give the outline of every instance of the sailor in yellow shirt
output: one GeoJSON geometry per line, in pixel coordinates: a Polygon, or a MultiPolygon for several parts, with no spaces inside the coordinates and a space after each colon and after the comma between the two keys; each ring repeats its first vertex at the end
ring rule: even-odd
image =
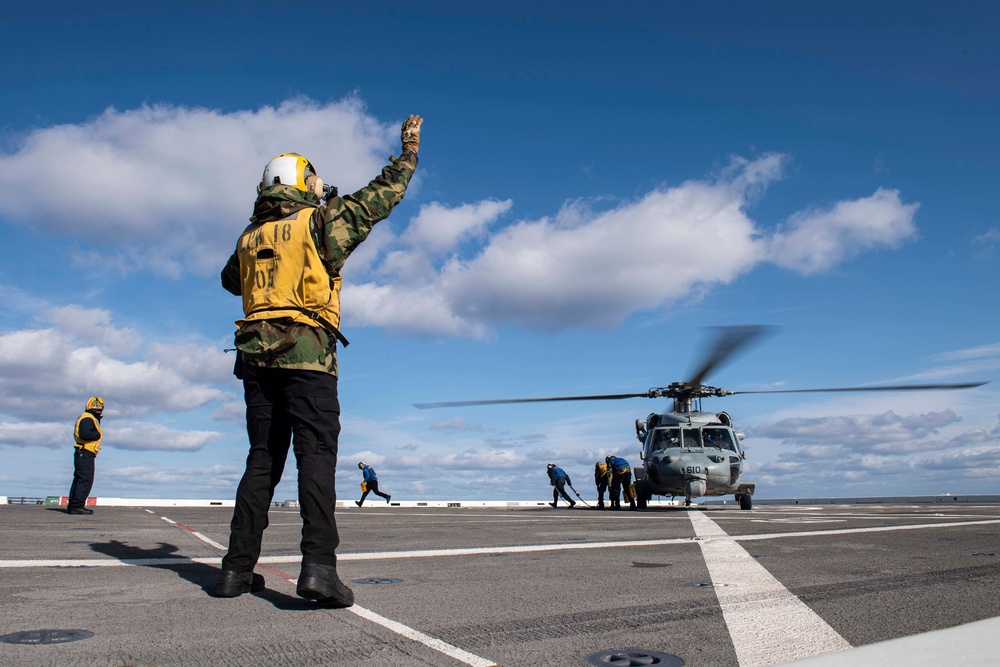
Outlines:
{"type": "Polygon", "coordinates": [[[68,499],[67,514],[86,515],[93,514],[93,511],[85,506],[94,481],[96,456],[101,447],[102,433],[100,423],[104,407],[104,400],[99,397],[91,397],[87,402],[85,412],[78,417],[74,430],[75,447],[74,462],[74,474],[68,499]]]}

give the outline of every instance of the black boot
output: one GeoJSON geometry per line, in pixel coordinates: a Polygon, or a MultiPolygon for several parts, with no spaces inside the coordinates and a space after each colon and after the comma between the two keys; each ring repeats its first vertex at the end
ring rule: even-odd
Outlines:
{"type": "Polygon", "coordinates": [[[265,580],[261,575],[251,572],[242,573],[231,570],[223,570],[214,590],[215,597],[237,597],[248,592],[259,592],[265,588],[265,580]]]}
{"type": "Polygon", "coordinates": [[[340,608],[349,607],[354,604],[354,595],[352,590],[340,581],[335,566],[315,563],[303,563],[297,585],[297,594],[301,597],[315,601],[325,607],[332,608],[340,608]]]}

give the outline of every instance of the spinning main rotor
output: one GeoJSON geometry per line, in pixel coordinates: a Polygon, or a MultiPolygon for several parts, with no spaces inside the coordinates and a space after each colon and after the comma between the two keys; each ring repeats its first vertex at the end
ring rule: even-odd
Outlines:
{"type": "Polygon", "coordinates": [[[921,384],[905,384],[803,389],[734,391],[703,384],[704,379],[724,362],[774,329],[764,325],[743,325],[739,326],[716,327],[717,336],[691,380],[684,382],[675,382],[665,387],[651,388],[644,392],[634,393],[528,398],[493,399],[421,403],[413,405],[419,409],[521,403],[597,400],[613,400],[633,398],[669,398],[674,400],[677,411],[690,411],[691,400],[705,397],[749,394],[896,391],[913,391],[975,388],[987,382],[921,384]]]}

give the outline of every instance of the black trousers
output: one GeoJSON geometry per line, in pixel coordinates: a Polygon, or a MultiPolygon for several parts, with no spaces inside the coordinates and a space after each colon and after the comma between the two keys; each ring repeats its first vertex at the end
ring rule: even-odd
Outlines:
{"type": "Polygon", "coordinates": [[[74,474],[68,498],[68,509],[79,509],[85,507],[86,501],[92,488],[95,475],[95,465],[96,455],[84,449],[76,449],[74,456],[74,474]]]}
{"type": "Polygon", "coordinates": [[[363,493],[359,502],[362,504],[370,492],[382,497],[388,500],[391,497],[387,494],[381,493],[378,488],[378,482],[376,478],[366,483],[366,489],[363,493]]]}
{"type": "Polygon", "coordinates": [[[574,502],[566,492],[565,487],[566,481],[563,477],[553,482],[554,489],[553,490],[553,502],[557,504],[560,495],[568,502],[572,504],[574,502]]]}
{"type": "Polygon", "coordinates": [[[252,571],[260,555],[262,535],[268,524],[268,514],[275,488],[281,479],[290,444],[295,455],[298,472],[298,495],[303,526],[300,547],[304,563],[316,563],[335,566],[339,536],[334,515],[336,499],[335,478],[340,428],[340,410],[336,377],[322,372],[258,367],[246,364],[243,377],[250,448],[244,474],[238,487],[231,527],[229,550],[222,562],[223,569],[245,572],[252,571]]]}
{"type": "MultiPolygon", "coordinates": [[[[620,472],[617,471],[613,473],[610,488],[610,499],[612,507],[620,507],[619,495],[622,491],[623,487],[627,487],[631,482],[631,470],[629,466],[620,472]]],[[[634,498],[629,504],[634,504],[634,498]]]]}
{"type": "MultiPolygon", "coordinates": [[[[606,481],[602,479],[602,481],[596,485],[597,487],[598,499],[599,505],[603,505],[604,501],[604,494],[608,489],[608,485],[606,481]]],[[[609,502],[611,497],[609,492],[609,502]]]]}

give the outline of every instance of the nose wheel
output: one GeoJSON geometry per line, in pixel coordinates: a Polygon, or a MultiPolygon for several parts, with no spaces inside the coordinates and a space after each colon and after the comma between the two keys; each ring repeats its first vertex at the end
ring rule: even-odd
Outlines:
{"type": "Polygon", "coordinates": [[[742,495],[737,495],[736,498],[738,500],[741,510],[752,510],[752,496],[748,494],[744,494],[742,495]]]}

